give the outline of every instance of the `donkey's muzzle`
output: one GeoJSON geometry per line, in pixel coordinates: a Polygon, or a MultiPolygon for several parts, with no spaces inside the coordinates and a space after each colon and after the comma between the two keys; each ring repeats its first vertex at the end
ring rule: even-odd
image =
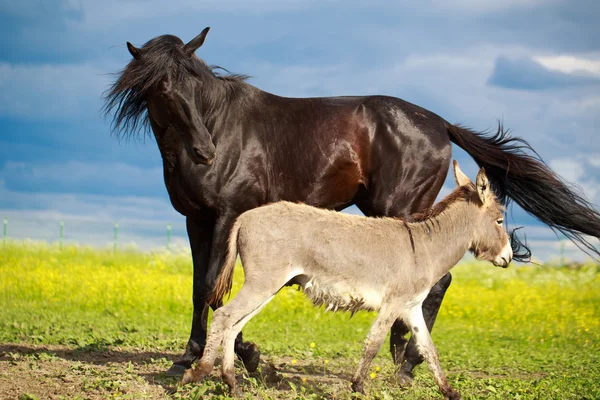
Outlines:
{"type": "Polygon", "coordinates": [[[511,261],[504,258],[500,258],[502,259],[499,261],[495,260],[493,263],[495,266],[503,268],[507,268],[510,262],[511,261]]]}
{"type": "Polygon", "coordinates": [[[506,242],[508,243],[504,246],[499,255],[498,254],[492,263],[496,266],[504,268],[507,268],[511,261],[512,261],[513,253],[512,248],[509,241],[506,242]]]}

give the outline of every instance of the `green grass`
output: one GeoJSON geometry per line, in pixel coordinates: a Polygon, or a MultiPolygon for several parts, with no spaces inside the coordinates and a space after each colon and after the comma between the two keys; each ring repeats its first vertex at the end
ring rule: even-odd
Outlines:
{"type": "MultiPolygon", "coordinates": [[[[454,279],[445,299],[433,333],[433,338],[450,381],[466,398],[575,399],[600,399],[600,271],[594,264],[577,270],[532,266],[511,267],[505,271],[484,263],[461,264],[453,270],[454,279]]],[[[118,348],[134,351],[182,351],[188,336],[191,317],[191,258],[186,254],[118,252],[69,247],[62,249],[46,245],[9,242],[0,252],[0,343],[60,344],[86,350],[107,351],[118,348]]],[[[319,375],[352,375],[374,313],[359,313],[352,318],[346,313],[333,314],[312,307],[296,289],[289,288],[282,291],[244,330],[245,339],[258,343],[265,357],[308,379],[291,381],[291,390],[284,391],[266,386],[254,377],[246,377],[243,389],[255,397],[288,398],[350,397],[348,386],[341,377],[335,385],[319,379],[319,375]]],[[[408,399],[441,398],[426,367],[418,367],[414,386],[400,389],[394,382],[394,372],[386,343],[373,364],[373,377],[367,385],[367,391],[375,398],[395,398],[400,395],[408,399]]],[[[192,398],[212,393],[221,396],[225,391],[217,378],[202,385],[178,389],[170,396],[192,398]]],[[[236,273],[236,291],[243,280],[240,273],[236,273]]],[[[164,361],[154,367],[161,371],[169,364],[164,361]]],[[[101,385],[117,385],[109,380],[101,385]]]]}

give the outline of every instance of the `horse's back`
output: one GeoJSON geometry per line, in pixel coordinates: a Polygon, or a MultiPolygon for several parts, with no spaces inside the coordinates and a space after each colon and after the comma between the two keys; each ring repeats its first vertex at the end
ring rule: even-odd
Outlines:
{"type": "MultiPolygon", "coordinates": [[[[430,185],[435,193],[427,196],[424,203],[432,203],[446,175],[451,155],[451,148],[443,119],[432,112],[397,98],[386,96],[362,96],[303,98],[286,98],[265,93],[249,119],[251,129],[264,147],[268,168],[269,191],[267,201],[287,200],[302,201],[315,206],[340,209],[355,202],[359,196],[370,198],[373,190],[383,199],[375,199],[380,202],[389,194],[405,186],[408,194],[413,187],[430,185]]],[[[411,207],[412,199],[407,199],[411,212],[422,210],[411,207]]],[[[399,198],[394,201],[405,201],[399,198]]]]}

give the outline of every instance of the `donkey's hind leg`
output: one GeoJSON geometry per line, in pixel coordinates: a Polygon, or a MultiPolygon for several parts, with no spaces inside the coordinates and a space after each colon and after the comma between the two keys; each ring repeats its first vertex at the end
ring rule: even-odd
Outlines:
{"type": "Polygon", "coordinates": [[[194,368],[185,371],[180,384],[185,384],[193,382],[197,382],[201,380],[211,372],[218,354],[218,349],[222,342],[226,332],[231,329],[233,322],[228,318],[227,305],[218,309],[214,312],[208,335],[207,340],[202,357],[194,368]]]}
{"type": "Polygon", "coordinates": [[[274,294],[266,299],[262,298],[262,304],[257,301],[245,308],[246,311],[251,310],[248,314],[240,319],[225,335],[223,341],[223,349],[222,372],[223,380],[229,387],[232,394],[239,397],[241,394],[237,388],[237,383],[235,377],[235,370],[234,366],[235,354],[235,343],[237,336],[241,331],[247,322],[260,312],[260,311],[274,296],[274,294]]]}
{"type": "MultiPolygon", "coordinates": [[[[236,394],[236,383],[234,365],[235,355],[234,351],[235,339],[245,324],[261,310],[274,296],[289,279],[285,277],[279,280],[274,277],[261,276],[260,278],[255,275],[247,274],[245,283],[241,290],[233,300],[221,309],[226,311],[225,312],[230,323],[227,330],[223,333],[223,353],[222,367],[223,379],[230,389],[232,394],[236,394]]],[[[255,270],[255,268],[250,268],[249,262],[246,270],[255,270]]]]}
{"type": "Polygon", "coordinates": [[[376,320],[372,326],[364,345],[363,354],[356,372],[352,380],[352,390],[355,392],[364,393],[363,381],[374,357],[375,357],[381,346],[388,332],[395,320],[397,316],[390,312],[382,310],[377,317],[376,320]]]}
{"type": "Polygon", "coordinates": [[[443,395],[452,400],[456,400],[461,398],[460,394],[449,385],[447,378],[440,365],[438,353],[432,340],[427,326],[423,317],[422,305],[418,304],[410,309],[406,315],[406,321],[411,329],[416,342],[417,349],[427,362],[434,375],[434,379],[441,391],[443,395]]]}

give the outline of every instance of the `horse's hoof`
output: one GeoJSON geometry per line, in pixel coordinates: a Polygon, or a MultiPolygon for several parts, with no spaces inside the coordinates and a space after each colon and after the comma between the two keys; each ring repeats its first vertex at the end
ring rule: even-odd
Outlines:
{"type": "Polygon", "coordinates": [[[186,368],[184,365],[176,364],[175,363],[166,371],[165,375],[171,377],[179,377],[183,376],[186,371],[189,367],[186,368]]]}
{"type": "Polygon", "coordinates": [[[238,354],[242,361],[247,371],[251,373],[256,371],[258,367],[260,359],[260,351],[257,345],[253,343],[249,343],[248,347],[244,349],[238,354]]]}

